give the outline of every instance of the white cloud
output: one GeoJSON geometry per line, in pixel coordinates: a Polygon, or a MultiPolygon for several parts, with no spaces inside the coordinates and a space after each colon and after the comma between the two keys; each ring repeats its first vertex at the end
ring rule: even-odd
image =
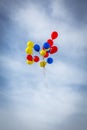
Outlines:
{"type": "Polygon", "coordinates": [[[51,1],[50,6],[51,10],[52,8],[52,13],[51,11],[52,15],[51,13],[52,17],[56,20],[56,18],[61,25],[61,21],[62,23],[71,19],[72,18],[67,16],[70,16],[70,12],[66,9],[68,8],[65,8],[65,6],[63,0],[53,0],[55,1],[51,1]]]}
{"type": "Polygon", "coordinates": [[[19,79],[20,80],[25,79],[22,81],[28,83],[29,78],[33,83],[32,85],[35,85],[35,82],[44,82],[46,83],[47,81],[50,86],[52,84],[50,83],[57,85],[69,85],[67,84],[72,85],[72,84],[76,85],[74,84],[86,85],[86,79],[87,75],[85,70],[80,68],[78,68],[74,66],[64,62],[59,61],[55,61],[58,59],[55,59],[54,63],[51,65],[47,64],[46,69],[46,70],[42,68],[40,68],[39,63],[35,63],[32,65],[28,65],[26,64],[26,60],[22,61],[16,60],[16,57],[13,61],[13,58],[7,58],[5,59],[4,55],[2,58],[2,66],[5,67],[6,70],[8,70],[12,80],[9,82],[14,85],[13,81],[15,81],[19,79]],[[13,78],[16,77],[16,79],[13,78]]]}
{"type": "Polygon", "coordinates": [[[39,6],[34,4],[35,3],[31,4],[31,2],[29,5],[25,4],[27,5],[23,8],[17,8],[17,13],[12,13],[11,17],[16,23],[17,24],[27,32],[27,36],[30,36],[36,39],[38,38],[38,40],[42,40],[42,36],[43,37],[47,38],[46,34],[53,28],[53,25],[52,25],[50,20],[46,15],[42,7],[39,6]]]}
{"type": "Polygon", "coordinates": [[[79,94],[74,92],[73,89],[69,89],[71,88],[61,86],[57,88],[54,87],[56,86],[51,86],[48,88],[47,88],[42,84],[35,89],[26,88],[26,86],[24,89],[20,88],[14,88],[8,92],[7,92],[10,98],[11,98],[11,103],[12,101],[10,108],[6,108],[8,109],[8,114],[5,110],[0,110],[0,114],[3,116],[2,121],[0,117],[0,119],[3,123],[3,121],[5,122],[5,126],[2,124],[2,129],[5,127],[10,128],[9,129],[9,130],[14,128],[19,129],[17,128],[25,130],[24,129],[24,125],[26,129],[26,130],[30,129],[29,128],[33,130],[38,129],[52,129],[52,128],[56,123],[59,124],[63,123],[65,120],[69,118],[69,116],[76,112],[77,112],[77,108],[76,104],[80,102],[81,98],[79,94]],[[7,121],[8,119],[8,123],[6,123],[7,121]],[[9,116],[9,120],[8,118],[9,116]],[[16,123],[16,127],[15,125],[16,123]]]}
{"type": "MultiPolygon", "coordinates": [[[[78,105],[82,99],[81,95],[73,89],[72,90],[71,85],[86,85],[86,71],[85,71],[70,64],[60,61],[60,59],[58,63],[57,58],[55,58],[54,64],[46,66],[46,72],[44,76],[43,71],[38,64],[36,65],[28,66],[25,62],[24,57],[25,59],[24,51],[20,49],[20,51],[18,45],[22,46],[21,41],[21,36],[19,41],[16,38],[16,42],[14,45],[16,49],[14,59],[12,56],[6,57],[6,54],[1,57],[2,64],[2,68],[4,68],[6,72],[6,79],[8,76],[7,84],[8,88],[4,92],[0,92],[3,96],[7,98],[8,104],[10,101],[10,106],[6,107],[3,111],[0,107],[0,120],[1,124],[0,128],[3,130],[9,129],[10,130],[16,129],[27,130],[36,130],[36,129],[40,130],[44,129],[51,130],[52,127],[59,124],[64,123],[65,120],[68,120],[71,115],[77,113],[79,109],[78,105]]],[[[77,57],[83,56],[84,52],[83,49],[86,48],[86,36],[87,28],[81,28],[79,29],[73,26],[71,26],[70,22],[72,19],[69,13],[66,8],[62,5],[61,1],[58,2],[55,0],[48,5],[52,10],[51,14],[46,13],[45,8],[41,4],[31,3],[27,3],[11,12],[10,17],[18,28],[18,32],[23,34],[25,31],[23,38],[25,39],[32,38],[32,39],[42,43],[50,37],[50,33],[54,30],[59,31],[59,39],[55,41],[57,42],[60,48],[64,52],[58,52],[67,56],[72,57],[79,56],[77,57]],[[65,20],[69,17],[69,20],[65,20]]],[[[5,72],[1,75],[5,76],[5,72]]],[[[11,44],[8,45],[11,46],[11,44]]]]}
{"type": "Polygon", "coordinates": [[[77,57],[84,56],[86,52],[84,52],[84,48],[87,48],[86,41],[87,43],[86,32],[87,34],[87,29],[84,24],[84,26],[79,28],[74,25],[74,23],[72,23],[72,18],[71,16],[64,5],[63,6],[63,2],[54,0],[49,3],[49,8],[51,8],[50,15],[48,13],[45,9],[41,4],[37,4],[31,3],[24,5],[24,7],[17,8],[16,11],[17,12],[13,11],[10,17],[15,23],[16,24],[20,27],[20,31],[18,32],[21,32],[21,28],[25,33],[25,35],[26,39],[31,38],[33,41],[38,42],[42,42],[39,44],[41,44],[49,38],[50,38],[50,35],[53,30],[57,30],[59,33],[59,39],[58,39],[54,42],[58,43],[60,48],[62,48],[63,54],[67,55],[69,58],[70,56],[77,57]],[[70,19],[70,21],[67,21],[67,19],[70,19]],[[55,17],[57,18],[59,19],[55,19],[55,17]],[[61,21],[59,20],[62,19],[61,21]]]}
{"type": "Polygon", "coordinates": [[[81,69],[71,65],[67,64],[63,62],[58,62],[54,63],[52,66],[48,66],[47,69],[48,73],[48,77],[52,78],[51,79],[51,82],[53,78],[53,83],[55,80],[55,83],[63,85],[61,84],[75,84],[73,85],[78,84],[82,84],[86,85],[86,79],[87,75],[85,71],[86,70],[81,70],[81,69]]]}

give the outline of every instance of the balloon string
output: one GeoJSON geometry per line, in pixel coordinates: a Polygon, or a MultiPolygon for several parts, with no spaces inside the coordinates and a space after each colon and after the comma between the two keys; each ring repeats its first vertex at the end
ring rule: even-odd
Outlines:
{"type": "MultiPolygon", "coordinates": [[[[43,81],[45,86],[48,87],[47,80],[46,71],[46,69],[43,62],[43,65],[44,66],[43,69],[43,81]]],[[[44,62],[44,57],[43,55],[42,59],[44,62]]]]}
{"type": "Polygon", "coordinates": [[[48,89],[47,77],[46,72],[46,68],[44,66],[43,71],[44,80],[44,84],[48,89]]]}
{"type": "Polygon", "coordinates": [[[46,76],[46,71],[45,67],[43,67],[43,71],[44,79],[46,76]]]}

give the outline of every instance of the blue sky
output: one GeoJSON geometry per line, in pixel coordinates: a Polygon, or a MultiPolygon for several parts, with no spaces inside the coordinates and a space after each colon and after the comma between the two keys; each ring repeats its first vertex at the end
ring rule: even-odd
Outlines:
{"type": "Polygon", "coordinates": [[[74,130],[86,130],[87,128],[87,79],[87,64],[87,16],[86,14],[87,10],[87,4],[86,0],[43,0],[24,0],[1,0],[0,3],[0,57],[0,119],[0,130],[74,130]],[[35,43],[37,43],[41,46],[49,38],[52,31],[55,30],[59,32],[59,38],[55,40],[55,45],[59,46],[59,52],[51,57],[55,58],[54,59],[54,63],[46,66],[46,71],[44,77],[43,69],[39,67],[39,64],[33,64],[32,66],[28,66],[25,61],[26,53],[25,55],[26,41],[31,40],[35,43]]]}

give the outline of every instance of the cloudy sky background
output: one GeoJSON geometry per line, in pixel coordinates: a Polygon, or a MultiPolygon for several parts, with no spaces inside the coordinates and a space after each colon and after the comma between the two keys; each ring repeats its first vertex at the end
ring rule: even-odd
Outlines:
{"type": "Polygon", "coordinates": [[[87,130],[87,83],[86,79],[87,75],[87,29],[87,1],[85,0],[31,0],[0,0],[0,130],[87,130]],[[33,64],[32,66],[28,66],[25,61],[26,53],[25,55],[26,41],[31,40],[41,45],[48,39],[50,38],[50,33],[55,30],[59,32],[59,38],[55,40],[55,45],[59,46],[59,52],[51,57],[55,58],[54,59],[54,63],[46,66],[45,74],[44,76],[43,69],[39,67],[39,64],[33,64]]]}

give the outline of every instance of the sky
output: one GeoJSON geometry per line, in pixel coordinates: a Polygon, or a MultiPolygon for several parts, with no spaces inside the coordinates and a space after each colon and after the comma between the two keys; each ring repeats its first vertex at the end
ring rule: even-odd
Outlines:
{"type": "Polygon", "coordinates": [[[0,0],[0,62],[0,130],[87,130],[87,64],[87,4],[86,0],[31,0],[0,0]],[[27,41],[30,40],[42,46],[45,41],[50,38],[52,31],[58,31],[59,35],[58,39],[55,40],[55,44],[59,49],[57,54],[51,56],[54,60],[53,64],[49,65],[49,64],[46,65],[46,69],[40,68],[38,63],[30,66],[26,64],[26,57],[25,50],[27,41]]]}

